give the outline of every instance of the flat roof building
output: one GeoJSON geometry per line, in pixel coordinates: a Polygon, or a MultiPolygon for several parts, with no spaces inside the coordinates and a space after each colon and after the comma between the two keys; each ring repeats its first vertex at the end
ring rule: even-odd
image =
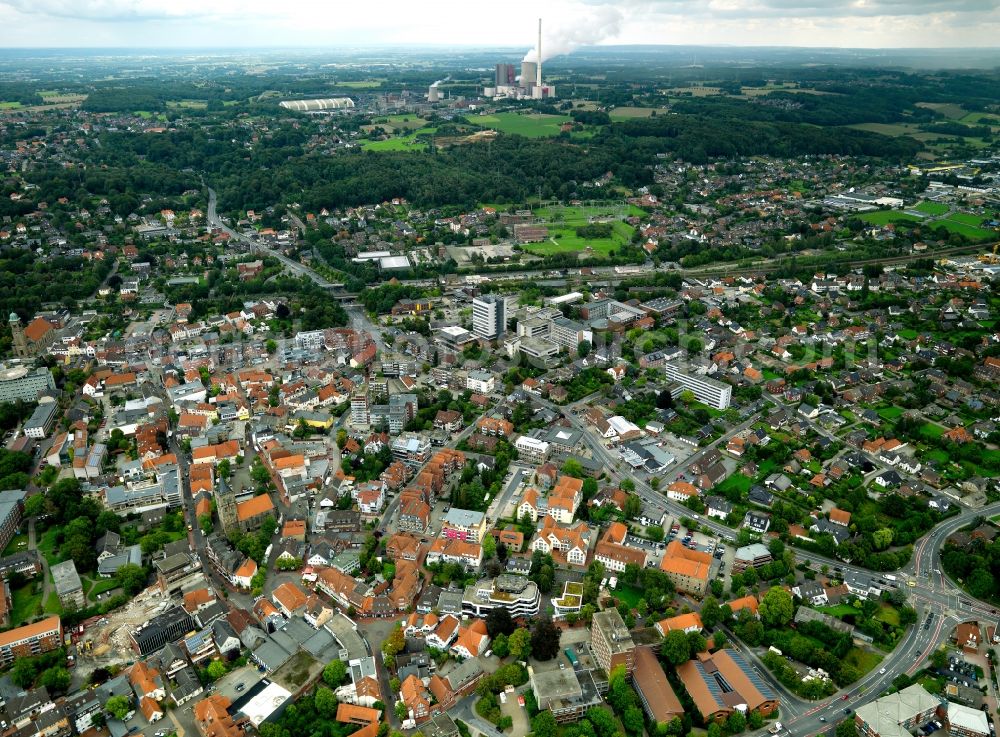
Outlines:
{"type": "Polygon", "coordinates": [[[51,566],[51,570],[54,586],[61,604],[65,607],[71,604],[81,608],[85,605],[81,580],[76,569],[75,562],[71,559],[51,566]]]}
{"type": "Polygon", "coordinates": [[[719,381],[681,369],[676,363],[666,362],[663,367],[667,379],[678,384],[671,390],[671,394],[675,399],[684,391],[691,391],[697,400],[719,410],[725,410],[730,406],[732,387],[719,381]]]}
{"type": "Polygon", "coordinates": [[[558,723],[572,722],[581,718],[591,706],[599,705],[602,700],[590,671],[577,672],[573,668],[557,669],[538,672],[529,666],[529,680],[539,708],[550,710],[558,723]]]}
{"type": "Polygon", "coordinates": [[[617,609],[612,608],[598,612],[593,615],[591,629],[591,648],[599,665],[609,675],[611,670],[619,665],[624,667],[627,675],[633,672],[635,664],[634,654],[636,648],[628,628],[617,609]]]}
{"type": "Polygon", "coordinates": [[[855,723],[861,737],[911,737],[911,732],[932,719],[940,705],[938,698],[929,693],[919,684],[913,684],[898,692],[875,700],[857,708],[855,714],[855,723]]]}

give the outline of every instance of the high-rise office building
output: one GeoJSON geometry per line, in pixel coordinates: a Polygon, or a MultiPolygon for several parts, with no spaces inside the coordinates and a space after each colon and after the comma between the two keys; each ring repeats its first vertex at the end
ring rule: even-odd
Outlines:
{"type": "Polygon", "coordinates": [[[501,338],[505,331],[506,325],[506,300],[500,295],[488,294],[473,299],[473,333],[479,338],[492,341],[501,338]]]}

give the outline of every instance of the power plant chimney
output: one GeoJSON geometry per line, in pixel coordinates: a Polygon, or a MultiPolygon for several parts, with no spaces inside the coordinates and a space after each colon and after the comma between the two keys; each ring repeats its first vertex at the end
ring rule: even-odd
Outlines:
{"type": "Polygon", "coordinates": [[[537,53],[536,84],[537,88],[542,86],[542,19],[539,17],[538,24],[538,36],[537,53]]]}

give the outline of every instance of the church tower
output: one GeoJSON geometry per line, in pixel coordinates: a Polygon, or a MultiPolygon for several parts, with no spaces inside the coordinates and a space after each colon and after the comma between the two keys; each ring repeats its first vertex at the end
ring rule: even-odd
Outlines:
{"type": "Polygon", "coordinates": [[[229,533],[239,529],[239,524],[235,494],[224,477],[220,477],[216,493],[217,511],[225,533],[229,533]]]}
{"type": "Polygon", "coordinates": [[[23,358],[28,356],[28,347],[23,325],[19,317],[16,313],[12,312],[9,317],[9,324],[13,341],[13,348],[16,355],[23,358]]]}

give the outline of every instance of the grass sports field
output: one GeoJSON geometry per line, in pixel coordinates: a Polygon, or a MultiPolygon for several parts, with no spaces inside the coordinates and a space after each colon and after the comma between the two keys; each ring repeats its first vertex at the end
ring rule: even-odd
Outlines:
{"type": "Polygon", "coordinates": [[[989,240],[997,238],[998,232],[987,228],[980,227],[986,218],[966,213],[953,213],[948,218],[934,222],[934,227],[942,227],[952,233],[963,235],[972,240],[989,240]]]}
{"type": "Polygon", "coordinates": [[[470,122],[505,133],[519,135],[530,138],[538,138],[555,136],[559,134],[561,125],[572,120],[569,116],[563,116],[543,114],[522,114],[508,112],[489,115],[483,115],[470,117],[470,122]]]}
{"type": "Polygon", "coordinates": [[[948,205],[941,203],[928,201],[924,201],[917,204],[913,209],[920,212],[933,216],[939,216],[948,212],[950,208],[948,205]]]}
{"type": "Polygon", "coordinates": [[[886,225],[890,223],[900,221],[916,223],[921,222],[921,218],[900,211],[890,210],[888,211],[875,211],[861,214],[859,218],[864,221],[876,225],[886,225]]]}

